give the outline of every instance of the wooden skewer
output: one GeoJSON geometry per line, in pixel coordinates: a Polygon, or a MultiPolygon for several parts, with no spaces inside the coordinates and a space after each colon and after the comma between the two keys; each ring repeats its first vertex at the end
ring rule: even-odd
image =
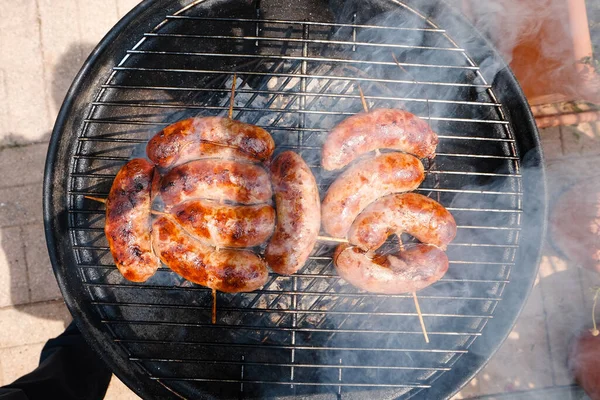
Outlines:
{"type": "Polygon", "coordinates": [[[402,66],[397,59],[394,53],[391,53],[391,55],[394,61],[398,67],[414,81],[416,81],[416,79],[404,68],[402,66]]]}
{"type": "Polygon", "coordinates": [[[217,293],[216,289],[212,289],[212,303],[213,301],[212,308],[212,324],[216,324],[217,316],[217,293]]]}
{"type": "Polygon", "coordinates": [[[419,319],[422,330],[426,343],[429,343],[429,340],[426,328],[422,314],[418,300],[416,293],[417,292],[413,292],[412,294],[415,305],[419,319]]]}
{"type": "Polygon", "coordinates": [[[91,196],[84,195],[84,198],[99,202],[105,204],[106,204],[107,200],[105,199],[95,197],[91,196]]]}
{"type": "Polygon", "coordinates": [[[363,108],[364,112],[369,112],[369,107],[365,97],[362,89],[360,85],[358,85],[358,87],[360,95],[363,108]]]}
{"type": "MultiPolygon", "coordinates": [[[[347,239],[338,238],[323,236],[318,236],[318,240],[323,241],[330,242],[345,243],[349,243],[347,239]]],[[[151,210],[151,214],[155,215],[171,217],[172,216],[171,214],[155,210],[151,210]]],[[[87,196],[86,194],[85,198],[103,203],[104,204],[106,203],[106,199],[98,198],[99,197],[87,196]]],[[[220,203],[223,203],[223,200],[221,199],[220,203]]]]}
{"type": "Polygon", "coordinates": [[[318,239],[320,241],[331,242],[344,243],[348,243],[350,242],[346,239],[338,238],[323,236],[318,236],[317,240],[318,239]]]}
{"type": "Polygon", "coordinates": [[[237,75],[235,72],[233,76],[233,81],[231,90],[230,105],[228,115],[229,119],[232,119],[233,113],[234,103],[236,84],[237,79],[237,75]]]}
{"type": "MultiPolygon", "coordinates": [[[[428,335],[422,314],[418,300],[416,292],[412,292],[412,294],[416,309],[420,323],[421,327],[426,343],[429,343],[429,340],[428,335]]],[[[405,248],[403,243],[400,239],[399,241],[399,245],[400,251],[405,251],[405,248]]]]}
{"type": "MultiPolygon", "coordinates": [[[[364,112],[369,112],[369,107],[363,92],[361,87],[359,84],[358,87],[364,112]]],[[[379,149],[375,149],[375,154],[378,158],[381,154],[379,149]]]]}

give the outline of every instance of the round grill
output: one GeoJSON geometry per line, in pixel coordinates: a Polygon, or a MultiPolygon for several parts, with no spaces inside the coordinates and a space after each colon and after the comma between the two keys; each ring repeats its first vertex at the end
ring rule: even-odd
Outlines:
{"type": "Polygon", "coordinates": [[[163,398],[256,398],[283,396],[326,398],[441,398],[456,392],[491,356],[508,333],[525,300],[535,275],[545,220],[545,188],[537,135],[530,112],[514,77],[485,40],[444,3],[429,1],[320,2],[242,1],[155,0],[142,3],[110,32],[86,63],[66,98],[53,134],[47,162],[44,206],[48,244],[54,268],[66,301],[86,337],[124,381],[141,396],[163,398]],[[320,148],[329,130],[344,118],[362,110],[358,87],[363,89],[370,107],[404,108],[427,120],[440,137],[437,157],[424,165],[429,173],[418,191],[439,201],[452,212],[459,226],[457,239],[449,246],[450,269],[442,280],[418,294],[431,343],[425,343],[411,295],[381,295],[362,293],[339,279],[330,261],[334,246],[319,242],[306,266],[291,278],[272,274],[264,288],[249,294],[218,294],[216,325],[211,324],[211,290],[191,284],[164,267],[143,285],[126,281],[115,268],[103,231],[105,207],[83,196],[106,197],[116,172],[130,158],[143,155],[146,141],[164,126],[190,116],[226,115],[234,72],[238,76],[233,118],[266,128],[274,137],[279,151],[293,149],[303,156],[317,177],[322,197],[337,174],[320,169],[320,148]]]}

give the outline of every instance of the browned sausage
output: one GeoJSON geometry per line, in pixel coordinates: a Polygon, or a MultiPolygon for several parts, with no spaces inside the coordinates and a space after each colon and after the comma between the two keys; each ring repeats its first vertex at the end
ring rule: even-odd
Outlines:
{"type": "Polygon", "coordinates": [[[322,205],[322,220],[325,231],[332,236],[341,238],[345,237],[354,220],[365,207],[380,197],[393,193],[406,192],[414,190],[420,185],[424,178],[424,168],[421,162],[413,156],[401,153],[386,153],[373,158],[361,160],[342,173],[330,187],[322,205]]]}
{"type": "Polygon", "coordinates": [[[415,155],[419,158],[433,157],[438,143],[438,137],[425,121],[406,111],[397,109],[376,109],[370,112],[357,114],[346,119],[336,126],[327,137],[322,151],[322,167],[327,170],[334,170],[342,168],[362,154],[378,149],[392,149],[415,155]]]}
{"type": "Polygon", "coordinates": [[[275,226],[275,211],[271,205],[264,205],[238,206],[217,203],[213,201],[192,200],[178,205],[172,208],[171,212],[180,225],[190,234],[207,245],[219,247],[250,247],[259,245],[267,240],[273,233],[275,226]]]}
{"type": "Polygon", "coordinates": [[[154,136],[148,143],[146,149],[148,157],[158,166],[163,169],[173,167],[195,159],[210,157],[221,158],[230,158],[245,161],[264,161],[270,158],[275,147],[273,139],[267,131],[256,126],[221,117],[205,117],[203,118],[191,118],[177,122],[165,128],[154,136]]]}
{"type": "Polygon", "coordinates": [[[432,199],[416,193],[406,193],[386,196],[370,204],[356,219],[352,225],[348,234],[348,238],[351,244],[355,245],[366,251],[376,250],[386,241],[388,236],[393,233],[397,234],[408,233],[423,243],[434,245],[444,250],[456,235],[457,229],[456,223],[452,215],[440,204],[432,199]]]}
{"type": "Polygon", "coordinates": [[[154,247],[163,263],[175,272],[190,281],[219,291],[232,293],[253,291],[263,286],[268,278],[268,270],[263,260],[255,254],[249,251],[227,249],[217,250],[205,245],[186,234],[184,230],[168,217],[161,216],[154,221],[152,234],[154,247]]]}
{"type": "Polygon", "coordinates": [[[265,257],[270,267],[279,274],[292,274],[296,272],[304,265],[316,242],[321,222],[319,193],[315,178],[310,169],[300,155],[290,151],[279,154],[271,166],[271,175],[275,194],[277,213],[277,226],[274,234],[270,241],[265,253],[265,257]]]}
{"type": "Polygon", "coordinates": [[[436,247],[429,245],[419,244],[395,255],[379,256],[372,258],[357,248],[343,243],[336,250],[334,257],[334,264],[339,275],[349,283],[356,287],[373,293],[396,294],[416,292],[436,282],[443,277],[449,266],[448,258],[444,252],[436,247]]]}
{"type": "Polygon", "coordinates": [[[161,185],[161,196],[167,208],[179,203],[196,198],[215,200],[224,200],[244,204],[257,204],[271,202],[272,192],[269,175],[265,169],[257,165],[228,160],[216,159],[204,159],[190,162],[174,168],[163,177],[161,185]]]}
{"type": "Polygon", "coordinates": [[[149,162],[143,159],[133,159],[123,166],[114,179],[106,204],[106,213],[105,232],[116,266],[126,279],[136,282],[143,282],[153,275],[160,265],[160,261],[152,251],[150,229],[151,231],[151,189],[155,167],[149,162]]]}

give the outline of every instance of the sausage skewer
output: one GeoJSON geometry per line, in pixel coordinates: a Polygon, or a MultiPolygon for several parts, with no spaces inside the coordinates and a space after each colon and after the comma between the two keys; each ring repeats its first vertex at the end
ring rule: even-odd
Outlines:
{"type": "MultiPolygon", "coordinates": [[[[231,90],[230,105],[228,113],[228,118],[232,120],[233,112],[235,94],[235,91],[237,76],[235,72],[233,76],[233,81],[231,90]]],[[[217,316],[217,291],[213,287],[212,292],[212,316],[211,320],[212,324],[216,324],[217,316]]]]}
{"type": "MultiPolygon", "coordinates": [[[[421,310],[416,293],[416,291],[413,291],[412,294],[420,324],[426,343],[429,343],[429,339],[424,321],[421,310]]],[[[360,88],[360,84],[358,87],[363,107],[365,113],[369,113],[369,107],[361,87],[360,88]]],[[[341,243],[349,243],[349,241],[345,239],[336,238],[319,236],[319,240],[336,242],[341,243]]],[[[400,240],[400,251],[404,252],[405,250],[402,242],[400,240]]],[[[341,252],[335,252],[340,256],[341,252]]],[[[377,149],[377,156],[379,153],[377,149]]],[[[347,246],[346,244],[341,246],[347,246]]]]}
{"type": "MultiPolygon", "coordinates": [[[[429,343],[429,339],[427,331],[422,314],[420,306],[416,292],[412,292],[413,299],[418,316],[421,327],[424,337],[426,343],[429,343]]],[[[360,94],[363,106],[365,112],[369,112],[368,106],[362,90],[359,85],[360,94]]],[[[394,54],[392,52],[392,56],[397,65],[404,71],[405,71],[399,63],[394,54]]],[[[399,246],[401,251],[404,251],[404,246],[400,238],[399,246]]]]}

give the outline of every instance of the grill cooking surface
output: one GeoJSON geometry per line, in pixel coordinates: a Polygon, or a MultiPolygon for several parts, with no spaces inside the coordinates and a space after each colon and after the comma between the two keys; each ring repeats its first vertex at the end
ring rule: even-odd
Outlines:
{"type": "MultiPolygon", "coordinates": [[[[133,373],[139,380],[128,383],[139,391],[157,396],[212,397],[317,396],[321,398],[378,398],[426,396],[442,375],[454,373],[455,366],[481,336],[498,337],[492,348],[510,328],[512,314],[499,334],[485,329],[506,303],[504,292],[513,284],[511,271],[520,267],[534,273],[535,265],[516,265],[523,219],[523,189],[518,148],[511,125],[493,87],[469,55],[445,30],[404,3],[388,1],[377,17],[364,20],[360,10],[343,10],[349,21],[334,25],[327,14],[294,20],[269,18],[269,10],[239,5],[239,10],[224,9],[207,12],[211,2],[195,2],[162,14],[163,23],[148,25],[127,52],[113,57],[101,75],[86,80],[93,90],[93,102],[83,103],[72,126],[73,141],[63,145],[66,192],[65,245],[74,262],[64,268],[77,287],[61,282],[67,301],[76,296],[100,346],[108,347],[126,379],[133,373]],[[83,196],[106,197],[115,173],[130,157],[143,155],[147,139],[166,125],[191,116],[226,115],[234,71],[238,76],[233,118],[266,128],[273,136],[280,151],[291,149],[300,153],[312,168],[323,196],[337,174],[320,169],[320,148],[329,130],[341,120],[362,110],[358,85],[363,89],[370,107],[404,108],[427,120],[440,137],[436,161],[425,162],[428,176],[418,191],[443,203],[453,214],[459,226],[457,239],[449,246],[450,270],[440,282],[418,293],[431,344],[424,341],[412,296],[364,294],[338,278],[331,262],[334,245],[318,243],[307,265],[291,278],[272,274],[264,289],[248,294],[218,294],[216,325],[211,324],[211,291],[184,280],[163,266],[146,284],[129,283],[116,270],[103,233],[105,207],[83,196]]],[[[463,381],[482,364],[481,360],[466,367],[454,381],[463,381]]],[[[527,293],[527,284],[514,300],[520,307],[527,293]]],[[[448,394],[457,388],[437,388],[438,393],[448,394]]],[[[45,190],[64,190],[65,185],[45,190]]]]}

